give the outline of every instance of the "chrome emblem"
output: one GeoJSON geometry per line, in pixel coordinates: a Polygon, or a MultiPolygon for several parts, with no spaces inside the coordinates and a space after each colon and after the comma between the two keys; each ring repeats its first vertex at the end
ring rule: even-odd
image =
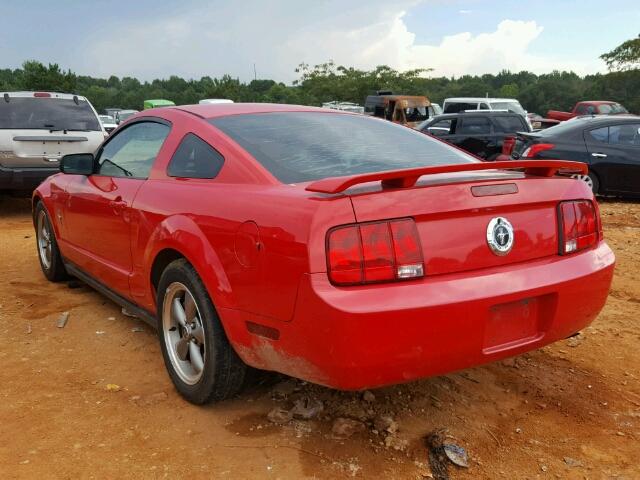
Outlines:
{"type": "Polygon", "coordinates": [[[486,234],[487,238],[487,242],[489,247],[493,253],[499,256],[503,256],[509,253],[513,247],[514,239],[514,234],[513,227],[507,219],[503,217],[496,217],[491,220],[488,225],[486,234]]]}

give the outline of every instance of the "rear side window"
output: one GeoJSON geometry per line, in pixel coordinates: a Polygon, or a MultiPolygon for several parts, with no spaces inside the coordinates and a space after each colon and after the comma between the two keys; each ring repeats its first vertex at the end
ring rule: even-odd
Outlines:
{"type": "Polygon", "coordinates": [[[433,123],[428,127],[427,131],[432,134],[441,135],[454,134],[456,127],[457,119],[453,118],[454,119],[445,119],[437,121],[433,123]]]}
{"type": "Polygon", "coordinates": [[[489,120],[487,118],[479,117],[464,117],[462,120],[462,125],[458,129],[457,134],[475,135],[485,135],[491,133],[491,128],[489,120]]]}
{"type": "Polygon", "coordinates": [[[608,143],[608,134],[609,126],[600,128],[588,131],[588,138],[593,141],[601,143],[608,143]]]}
{"type": "Polygon", "coordinates": [[[190,132],[184,137],[170,161],[167,171],[167,174],[172,177],[212,179],[216,177],[224,164],[224,157],[206,142],[190,132]]]}
{"type": "Polygon", "coordinates": [[[609,143],[611,144],[635,146],[640,146],[640,123],[636,124],[632,124],[614,125],[609,127],[609,143]]]}
{"type": "Polygon", "coordinates": [[[73,99],[69,99],[38,97],[9,97],[9,102],[0,98],[0,129],[37,129],[83,131],[102,131],[98,118],[87,101],[80,99],[76,105],[73,99]]]}
{"type": "Polygon", "coordinates": [[[265,168],[283,183],[296,183],[331,177],[435,165],[470,163],[476,161],[469,155],[419,132],[409,128],[366,116],[335,113],[305,112],[280,112],[226,116],[212,119],[208,121],[221,130],[248,152],[265,168]]]}
{"type": "Polygon", "coordinates": [[[528,130],[524,121],[520,116],[497,116],[493,117],[493,121],[496,132],[505,133],[515,133],[519,131],[526,131],[528,130]]]}

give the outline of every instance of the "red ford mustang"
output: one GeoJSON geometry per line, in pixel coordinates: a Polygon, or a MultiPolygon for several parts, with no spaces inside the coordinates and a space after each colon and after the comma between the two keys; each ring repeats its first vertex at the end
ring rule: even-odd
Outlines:
{"type": "Polygon", "coordinates": [[[74,275],[157,327],[167,370],[180,393],[194,404],[223,399],[238,392],[250,367],[272,370],[339,389],[362,389],[398,383],[469,367],[531,350],[576,333],[591,322],[604,305],[613,275],[614,255],[603,239],[598,207],[585,183],[561,174],[585,170],[585,164],[553,161],[478,162],[463,152],[413,130],[383,120],[336,111],[282,105],[222,104],[175,107],[144,111],[121,125],[93,155],[68,155],[61,162],[62,173],[49,178],[34,193],[33,204],[39,259],[45,276],[54,282],[74,275]]]}

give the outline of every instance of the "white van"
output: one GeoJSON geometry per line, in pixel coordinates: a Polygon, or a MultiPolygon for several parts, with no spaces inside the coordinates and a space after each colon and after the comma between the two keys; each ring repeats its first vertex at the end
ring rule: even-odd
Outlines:
{"type": "Polygon", "coordinates": [[[63,155],[73,153],[94,153],[107,135],[94,108],[86,98],[77,95],[46,92],[2,92],[0,99],[0,190],[32,190],[47,177],[59,171],[59,161],[63,155]]]}

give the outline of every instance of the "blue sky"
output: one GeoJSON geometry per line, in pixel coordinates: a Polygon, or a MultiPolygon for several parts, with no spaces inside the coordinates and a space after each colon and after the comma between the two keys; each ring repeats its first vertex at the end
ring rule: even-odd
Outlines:
{"type": "Polygon", "coordinates": [[[539,0],[526,2],[514,0],[457,0],[433,2],[417,5],[408,12],[406,20],[408,28],[417,34],[417,40],[430,43],[436,42],[443,36],[458,31],[468,31],[475,34],[490,30],[502,20],[506,19],[519,20],[534,20],[545,29],[531,46],[530,53],[538,55],[551,54],[558,57],[570,57],[590,60],[612,49],[624,41],[640,34],[640,2],[636,0],[579,0],[575,1],[557,0],[539,0]]]}
{"type": "Polygon", "coordinates": [[[425,67],[435,68],[433,75],[458,75],[496,72],[504,68],[514,70],[526,69],[539,73],[556,69],[570,69],[582,74],[605,70],[598,56],[640,33],[640,3],[636,0],[618,0],[614,2],[543,0],[524,2],[512,0],[367,0],[321,0],[305,2],[299,0],[189,1],[136,0],[103,2],[2,0],[3,27],[0,31],[0,67],[18,67],[26,58],[55,63],[80,73],[98,76],[127,75],[148,79],[176,74],[187,77],[218,76],[227,73],[245,80],[252,78],[254,62],[259,76],[289,82],[297,77],[293,70],[302,61],[312,64],[332,59],[338,63],[364,68],[387,64],[398,69],[425,67]]]}

